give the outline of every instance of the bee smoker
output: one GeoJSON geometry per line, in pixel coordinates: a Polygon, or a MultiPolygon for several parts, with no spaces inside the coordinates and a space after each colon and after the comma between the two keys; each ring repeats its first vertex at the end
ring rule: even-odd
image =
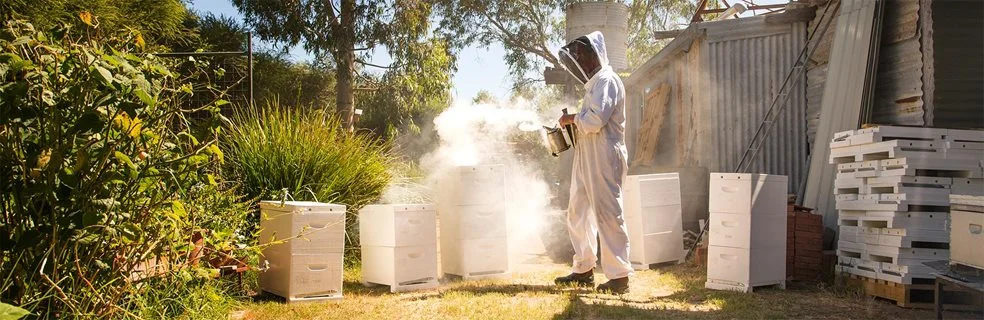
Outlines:
{"type": "MultiPolygon", "coordinates": [[[[576,143],[575,139],[574,130],[575,129],[573,124],[569,125],[565,125],[563,131],[558,127],[548,127],[544,126],[551,151],[551,156],[558,157],[560,153],[574,147],[576,143]]],[[[567,109],[565,107],[562,111],[564,115],[568,115],[567,109]]]]}

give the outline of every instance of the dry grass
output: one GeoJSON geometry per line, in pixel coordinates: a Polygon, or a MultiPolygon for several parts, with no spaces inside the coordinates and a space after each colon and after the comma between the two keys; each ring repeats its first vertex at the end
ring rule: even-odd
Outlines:
{"type": "MultiPolygon", "coordinates": [[[[903,309],[891,303],[861,297],[857,292],[843,288],[828,288],[820,286],[791,286],[788,290],[762,289],[752,294],[708,290],[703,288],[704,269],[688,264],[635,273],[631,283],[632,293],[621,296],[595,293],[589,290],[553,287],[552,279],[567,272],[567,268],[559,265],[524,266],[508,280],[444,283],[440,289],[419,292],[390,294],[387,287],[365,288],[360,283],[359,270],[348,270],[345,279],[345,299],[338,301],[286,305],[276,299],[247,304],[246,310],[237,314],[237,318],[250,319],[555,319],[652,319],[707,318],[742,319],[760,318],[831,319],[928,319],[936,316],[932,311],[903,309]]],[[[951,313],[946,318],[980,318],[979,314],[951,313]]],[[[600,284],[605,278],[599,273],[595,278],[600,284]]]]}

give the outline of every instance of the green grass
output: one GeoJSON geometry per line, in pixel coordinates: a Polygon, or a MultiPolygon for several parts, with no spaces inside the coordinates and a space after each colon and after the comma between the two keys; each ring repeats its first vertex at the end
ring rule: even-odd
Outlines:
{"type": "MultiPolygon", "coordinates": [[[[292,109],[284,107],[273,101],[263,108],[238,110],[222,136],[220,145],[225,154],[226,168],[233,178],[242,183],[242,190],[251,198],[262,200],[292,200],[316,201],[346,205],[348,210],[346,217],[346,262],[351,265],[358,262],[358,242],[357,213],[360,208],[377,200],[391,181],[390,167],[396,160],[392,154],[389,145],[368,135],[342,131],[337,118],[316,110],[292,109]]],[[[258,224],[260,217],[256,217],[253,223],[258,224]]]]}
{"type": "MultiPolygon", "coordinates": [[[[689,264],[636,273],[631,282],[632,293],[621,296],[595,293],[587,289],[559,288],[552,285],[552,279],[567,272],[567,268],[559,265],[524,266],[510,279],[444,283],[439,289],[416,292],[391,294],[387,287],[362,287],[358,269],[348,269],[345,276],[344,296],[343,300],[288,305],[278,300],[267,300],[248,304],[234,317],[241,319],[539,319],[678,319],[682,318],[705,319],[858,319],[925,319],[935,316],[930,310],[913,310],[900,308],[891,303],[861,297],[856,291],[845,288],[830,288],[819,285],[793,286],[785,290],[767,288],[748,294],[703,289],[705,269],[689,264]]],[[[952,313],[947,317],[972,318],[974,314],[952,313]]],[[[597,273],[596,282],[604,281],[603,275],[597,273]]]]}

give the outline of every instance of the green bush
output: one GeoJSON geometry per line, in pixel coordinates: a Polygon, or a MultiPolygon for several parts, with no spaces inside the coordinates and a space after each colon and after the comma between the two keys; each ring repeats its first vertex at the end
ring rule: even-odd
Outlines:
{"type": "Polygon", "coordinates": [[[193,112],[218,113],[217,103],[198,110],[183,110],[180,103],[192,90],[186,80],[195,76],[172,73],[173,63],[140,52],[142,44],[137,36],[72,39],[63,27],[48,33],[37,32],[30,24],[10,21],[0,31],[0,143],[0,302],[22,307],[40,318],[169,318],[199,314],[200,304],[225,299],[212,295],[221,284],[210,279],[218,272],[205,264],[214,255],[238,255],[249,248],[239,244],[252,233],[243,222],[251,205],[213,173],[224,158],[216,143],[219,126],[192,131],[186,116],[193,112]],[[191,237],[203,235],[204,259],[192,259],[197,248],[191,237]],[[209,299],[188,300],[195,292],[206,295],[209,299]],[[161,268],[147,267],[154,260],[161,268]]]}
{"type": "Polygon", "coordinates": [[[349,210],[347,222],[347,262],[357,261],[358,236],[355,226],[357,210],[379,198],[391,179],[388,167],[393,161],[389,145],[367,135],[344,132],[339,124],[338,119],[316,110],[294,110],[282,107],[277,102],[271,102],[264,108],[237,111],[221,140],[221,145],[227,161],[227,170],[241,182],[246,193],[252,197],[282,200],[285,192],[296,200],[313,200],[347,205],[349,210]]]}

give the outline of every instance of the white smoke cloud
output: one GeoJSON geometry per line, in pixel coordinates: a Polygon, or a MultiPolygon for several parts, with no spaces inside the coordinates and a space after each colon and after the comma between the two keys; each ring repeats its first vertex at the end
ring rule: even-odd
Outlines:
{"type": "MultiPolygon", "coordinates": [[[[548,153],[542,125],[554,126],[560,114],[561,105],[543,106],[522,98],[507,102],[469,103],[458,101],[434,119],[434,125],[439,141],[437,148],[420,159],[420,166],[427,174],[424,184],[434,191],[431,198],[436,202],[440,202],[444,196],[439,186],[449,173],[461,166],[492,165],[503,165],[505,170],[506,209],[508,220],[510,262],[514,265],[524,262],[534,256],[546,253],[545,245],[540,236],[544,234],[545,218],[560,209],[550,205],[553,196],[550,185],[556,181],[546,181],[540,169],[555,170],[555,168],[540,168],[540,166],[558,166],[560,161],[554,160],[541,163],[531,160],[544,155],[530,153],[548,153]],[[538,138],[535,143],[541,148],[530,148],[529,144],[517,143],[517,136],[524,133],[538,138]]],[[[486,190],[468,190],[481,193],[486,190]]]]}

